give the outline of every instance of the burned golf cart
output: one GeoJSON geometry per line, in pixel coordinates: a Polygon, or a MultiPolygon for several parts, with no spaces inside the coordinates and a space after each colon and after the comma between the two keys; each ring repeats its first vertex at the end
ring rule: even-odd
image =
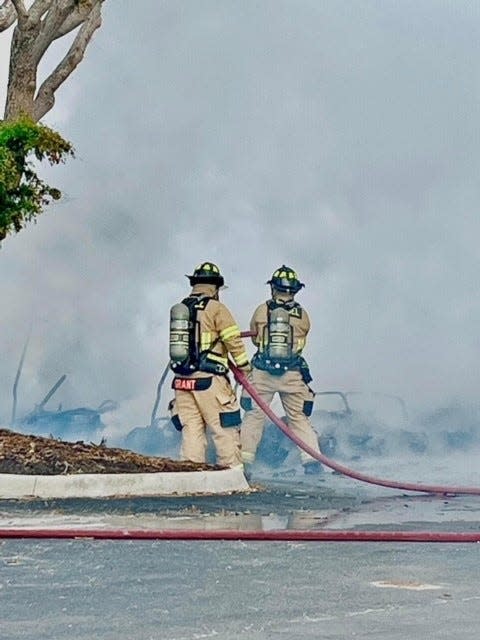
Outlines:
{"type": "MultiPolygon", "coordinates": [[[[321,452],[329,457],[350,460],[366,456],[375,456],[384,455],[400,450],[420,453],[426,450],[427,444],[426,434],[409,428],[409,420],[404,401],[398,396],[376,393],[345,392],[336,390],[316,392],[315,407],[311,417],[312,425],[317,433],[321,452]]],[[[277,467],[285,460],[295,445],[273,423],[267,423],[257,454],[257,459],[271,467],[277,467]]]]}
{"type": "Polygon", "coordinates": [[[423,453],[427,449],[428,443],[426,433],[412,429],[409,423],[409,416],[403,399],[399,396],[381,393],[328,391],[316,393],[316,409],[312,416],[312,422],[319,436],[320,447],[325,456],[355,459],[364,456],[376,456],[393,454],[399,452],[423,453]]]}
{"type": "Polygon", "coordinates": [[[27,414],[21,418],[17,418],[17,410],[18,388],[30,338],[30,334],[25,341],[17,369],[12,390],[13,401],[10,425],[13,429],[28,434],[55,438],[67,441],[76,441],[83,440],[98,443],[104,439],[104,433],[105,425],[102,421],[101,416],[106,413],[115,410],[118,406],[116,402],[109,400],[104,400],[97,409],[82,407],[64,410],[61,403],[56,410],[47,410],[47,405],[54,395],[67,379],[67,375],[63,374],[50,389],[43,399],[27,414]]]}
{"type": "Polygon", "coordinates": [[[63,375],[50,390],[39,404],[35,405],[34,409],[17,422],[15,426],[23,432],[35,435],[51,437],[67,441],[85,440],[97,443],[101,441],[104,436],[105,425],[102,421],[101,415],[116,409],[118,405],[114,401],[106,400],[96,409],[83,407],[64,410],[61,405],[55,410],[46,410],[46,405],[66,379],[66,375],[63,375]]]}
{"type": "MultiPolygon", "coordinates": [[[[480,408],[454,405],[423,414],[413,421],[409,416],[405,403],[401,397],[389,394],[333,390],[316,393],[315,408],[311,417],[312,425],[317,433],[321,451],[328,457],[345,461],[377,456],[390,456],[399,454],[416,455],[467,450],[480,446],[480,408]]],[[[257,451],[257,459],[271,467],[279,467],[296,446],[273,423],[267,422],[262,440],[257,451]]]]}

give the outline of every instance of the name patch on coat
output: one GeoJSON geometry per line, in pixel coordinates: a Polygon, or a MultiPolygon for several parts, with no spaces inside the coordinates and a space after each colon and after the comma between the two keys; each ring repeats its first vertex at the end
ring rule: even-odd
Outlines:
{"type": "Polygon", "coordinates": [[[212,377],[200,378],[185,378],[175,377],[172,383],[172,387],[174,390],[191,391],[199,391],[208,389],[211,385],[212,377]]]}

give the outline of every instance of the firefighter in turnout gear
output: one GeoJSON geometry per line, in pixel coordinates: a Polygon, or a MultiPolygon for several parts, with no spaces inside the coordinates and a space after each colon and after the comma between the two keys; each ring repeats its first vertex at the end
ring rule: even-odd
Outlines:
{"type": "Polygon", "coordinates": [[[188,276],[192,289],[191,294],[180,303],[173,306],[170,313],[170,367],[175,375],[172,386],[175,391],[175,399],[172,409],[172,420],[176,428],[181,431],[182,441],[180,455],[182,459],[197,462],[205,462],[207,445],[206,430],[210,430],[216,451],[218,464],[230,467],[242,464],[240,449],[240,408],[228,377],[229,368],[228,359],[229,354],[237,366],[247,372],[251,371],[251,366],[236,322],[227,307],[219,301],[219,290],[224,286],[224,279],[216,265],[210,262],[204,262],[195,269],[192,275],[188,276]]]}
{"type": "MultiPolygon", "coordinates": [[[[304,287],[293,270],[284,265],[277,269],[267,283],[271,285],[271,299],[260,305],[255,311],[250,323],[250,329],[254,335],[251,339],[258,349],[252,360],[253,370],[250,376],[250,380],[261,398],[270,405],[275,393],[279,394],[290,427],[294,433],[313,449],[319,451],[317,436],[309,420],[313,407],[314,394],[308,385],[312,381],[307,364],[301,355],[310,329],[310,322],[308,314],[304,308],[294,300],[295,295],[304,287]]],[[[260,408],[256,407],[249,395],[244,390],[241,400],[242,407],[245,411],[241,431],[241,446],[245,472],[248,479],[263,432],[265,417],[260,408]]],[[[301,449],[300,454],[305,473],[319,474],[322,470],[321,464],[301,449]]]]}

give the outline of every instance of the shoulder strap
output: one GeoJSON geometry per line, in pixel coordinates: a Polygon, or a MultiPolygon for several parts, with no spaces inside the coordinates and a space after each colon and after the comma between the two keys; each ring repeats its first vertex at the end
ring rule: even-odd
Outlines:
{"type": "Polygon", "coordinates": [[[271,311],[277,308],[283,308],[287,310],[290,315],[297,317],[301,317],[302,313],[302,308],[300,304],[294,300],[285,302],[278,301],[271,299],[266,301],[267,309],[267,317],[269,317],[271,311]]]}
{"type": "Polygon", "coordinates": [[[189,308],[191,328],[189,334],[189,347],[190,357],[194,366],[198,367],[198,362],[200,354],[200,348],[198,342],[199,325],[197,319],[198,311],[205,309],[208,303],[212,298],[200,295],[190,295],[181,301],[189,308]]]}
{"type": "Polygon", "coordinates": [[[201,351],[199,346],[196,341],[197,314],[200,310],[204,311],[209,302],[215,298],[200,294],[201,295],[192,295],[184,299],[183,303],[189,308],[191,321],[194,328],[190,336],[191,343],[191,347],[196,355],[197,362],[198,361],[202,360],[210,354],[214,352],[214,348],[221,340],[220,336],[219,334],[207,350],[201,351]]]}
{"type": "Polygon", "coordinates": [[[210,301],[214,298],[204,295],[190,295],[181,301],[192,311],[194,310],[196,316],[197,311],[205,309],[209,301],[210,301]]]}

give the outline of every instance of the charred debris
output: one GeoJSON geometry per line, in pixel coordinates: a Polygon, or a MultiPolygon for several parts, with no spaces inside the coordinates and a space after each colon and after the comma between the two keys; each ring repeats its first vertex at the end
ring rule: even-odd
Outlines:
{"type": "MultiPolygon", "coordinates": [[[[95,409],[85,407],[63,410],[61,405],[53,412],[45,407],[68,377],[64,374],[59,378],[40,402],[24,417],[17,419],[17,392],[28,343],[27,339],[22,352],[13,387],[13,403],[11,421],[11,429],[0,428],[0,473],[34,475],[130,473],[146,473],[214,470],[224,468],[218,465],[173,460],[168,458],[141,454],[127,449],[108,447],[103,436],[105,425],[102,421],[102,415],[117,408],[118,404],[108,399],[95,409]]],[[[159,421],[155,416],[160,399],[161,387],[166,376],[165,372],[157,389],[157,395],[150,425],[147,429],[151,432],[156,431],[159,421]]]]}

